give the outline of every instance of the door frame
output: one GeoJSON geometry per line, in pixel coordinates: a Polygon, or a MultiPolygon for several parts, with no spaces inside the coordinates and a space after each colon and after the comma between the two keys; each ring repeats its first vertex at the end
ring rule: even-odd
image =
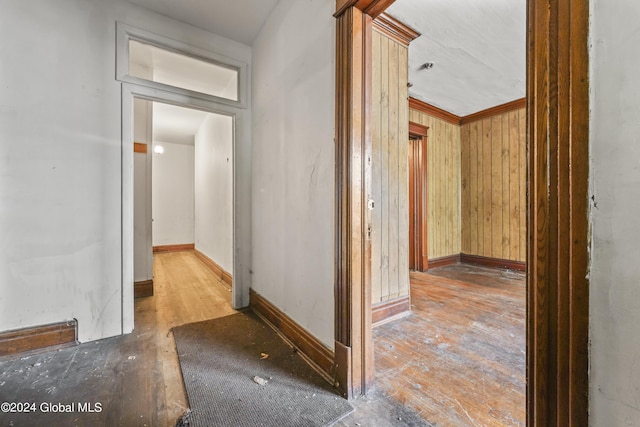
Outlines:
{"type": "Polygon", "coordinates": [[[424,271],[428,270],[428,229],[427,225],[428,181],[428,127],[414,122],[409,121],[409,136],[414,138],[418,142],[419,148],[418,152],[420,156],[419,166],[418,170],[413,172],[418,174],[418,188],[414,191],[418,196],[414,205],[414,211],[410,211],[410,215],[414,215],[414,222],[417,217],[417,237],[410,236],[410,243],[418,252],[415,256],[417,262],[416,271],[424,271]],[[411,242],[414,238],[417,242],[411,242]]]}
{"type": "MultiPolygon", "coordinates": [[[[589,0],[527,0],[527,154],[528,158],[527,279],[527,426],[588,425],[589,396],[588,356],[589,316],[588,248],[589,106],[589,0]]],[[[373,380],[373,343],[371,335],[371,264],[370,217],[366,211],[371,170],[371,21],[396,0],[336,0],[336,136],[335,343],[335,362],[337,385],[346,397],[353,398],[368,392],[373,380]]]]}
{"type": "Polygon", "coordinates": [[[122,257],[121,261],[122,265],[122,334],[130,333],[134,326],[133,236],[133,223],[134,219],[133,206],[133,153],[134,134],[133,129],[133,102],[134,98],[174,105],[233,117],[233,188],[232,193],[233,231],[232,304],[235,309],[249,306],[249,282],[248,271],[250,248],[250,214],[247,208],[250,204],[250,146],[249,142],[250,126],[247,110],[241,108],[135,84],[123,83],[121,101],[122,120],[121,141],[122,149],[121,153],[122,159],[121,177],[122,187],[122,257]]]}

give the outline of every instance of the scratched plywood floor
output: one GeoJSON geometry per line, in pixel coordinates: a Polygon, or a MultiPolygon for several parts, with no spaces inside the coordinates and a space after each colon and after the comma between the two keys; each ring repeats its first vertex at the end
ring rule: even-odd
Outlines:
{"type": "Polygon", "coordinates": [[[411,273],[412,316],[374,329],[376,378],[378,387],[399,403],[415,411],[429,424],[441,426],[525,426],[526,395],[525,276],[520,273],[459,264],[431,270],[427,273],[411,273]]]}

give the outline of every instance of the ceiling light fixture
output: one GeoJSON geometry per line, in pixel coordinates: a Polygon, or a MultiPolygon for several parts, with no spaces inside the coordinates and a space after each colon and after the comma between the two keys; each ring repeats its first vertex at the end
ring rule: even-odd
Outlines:
{"type": "Polygon", "coordinates": [[[159,145],[155,145],[154,148],[154,153],[158,154],[162,154],[164,153],[164,149],[163,146],[159,145]]]}

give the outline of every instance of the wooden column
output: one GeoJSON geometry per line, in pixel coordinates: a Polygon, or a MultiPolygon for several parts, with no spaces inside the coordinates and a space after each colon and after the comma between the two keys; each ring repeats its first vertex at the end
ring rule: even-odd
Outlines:
{"type": "Polygon", "coordinates": [[[529,209],[528,214],[528,304],[527,315],[528,415],[527,426],[588,426],[588,310],[588,180],[589,108],[588,73],[588,26],[589,19],[588,0],[528,0],[528,42],[527,75],[529,209]]]}
{"type": "Polygon", "coordinates": [[[394,0],[336,0],[337,29],[336,34],[336,115],[335,130],[336,181],[335,298],[335,361],[336,385],[346,398],[354,398],[365,393],[373,375],[373,348],[371,334],[371,260],[370,215],[367,206],[370,191],[367,187],[370,181],[371,167],[371,136],[370,132],[371,84],[371,31],[373,18],[386,9],[394,0]]]}

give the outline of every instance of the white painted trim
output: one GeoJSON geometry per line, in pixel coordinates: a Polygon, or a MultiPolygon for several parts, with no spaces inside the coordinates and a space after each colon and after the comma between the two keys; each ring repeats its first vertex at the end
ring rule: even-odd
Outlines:
{"type": "Polygon", "coordinates": [[[248,108],[248,63],[206,50],[148,31],[117,21],[116,26],[116,80],[123,82],[170,92],[219,104],[224,104],[241,108],[248,108]],[[185,89],[129,75],[129,40],[136,40],[153,46],[217,65],[236,70],[238,74],[238,97],[237,101],[185,89]]]}
{"type": "Polygon", "coordinates": [[[134,204],[133,197],[133,99],[138,98],[191,108],[232,117],[234,121],[233,132],[233,268],[232,302],[235,309],[249,306],[251,221],[250,211],[251,161],[250,137],[251,133],[250,119],[248,110],[177,93],[135,84],[122,83],[122,237],[122,333],[130,333],[134,326],[133,281],[133,208],[134,204]]]}

